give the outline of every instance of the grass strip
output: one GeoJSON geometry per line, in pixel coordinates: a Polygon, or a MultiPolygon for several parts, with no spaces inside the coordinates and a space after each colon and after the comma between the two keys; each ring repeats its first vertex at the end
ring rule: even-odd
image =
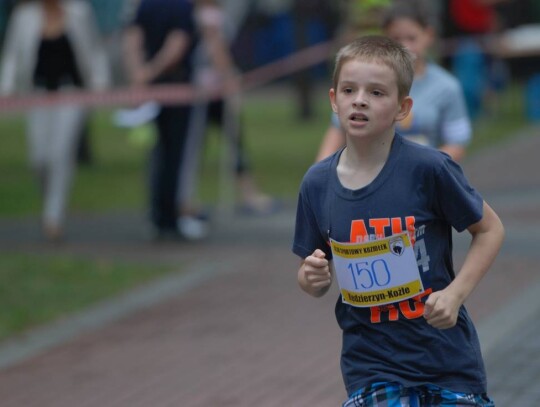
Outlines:
{"type": "Polygon", "coordinates": [[[82,309],[99,301],[173,271],[171,266],[134,264],[105,260],[84,259],[72,256],[58,255],[34,255],[13,253],[9,254],[4,253],[0,258],[0,340],[34,326],[48,322],[82,309]]]}

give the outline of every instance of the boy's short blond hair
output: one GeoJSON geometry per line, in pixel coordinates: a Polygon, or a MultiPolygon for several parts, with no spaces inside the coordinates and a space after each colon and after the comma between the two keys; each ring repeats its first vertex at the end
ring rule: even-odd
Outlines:
{"type": "Polygon", "coordinates": [[[395,72],[398,91],[398,97],[401,101],[402,97],[408,96],[414,77],[414,70],[411,54],[400,44],[386,37],[377,35],[358,37],[357,39],[340,49],[336,55],[335,66],[333,76],[333,85],[335,90],[337,87],[342,67],[345,62],[352,60],[361,60],[367,62],[373,62],[380,63],[387,66],[395,72]]]}

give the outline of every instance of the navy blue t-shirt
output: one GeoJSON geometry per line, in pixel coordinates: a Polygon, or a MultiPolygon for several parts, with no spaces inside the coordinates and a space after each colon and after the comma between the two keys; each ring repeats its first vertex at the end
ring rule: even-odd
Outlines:
{"type": "Polygon", "coordinates": [[[445,288],[455,277],[452,261],[452,228],[461,231],[482,219],[483,198],[467,182],[460,167],[445,154],[432,148],[419,145],[396,134],[387,162],[376,178],[366,187],[356,190],[344,188],[338,178],[336,170],[341,151],[312,166],[305,175],[300,189],[293,252],[304,259],[318,248],[324,251],[329,260],[332,256],[328,237],[341,242],[355,242],[387,236],[408,231],[414,243],[414,249],[425,292],[415,298],[391,305],[360,308],[343,303],[339,296],[335,310],[337,321],[343,332],[343,343],[341,361],[342,374],[349,395],[370,384],[377,382],[398,382],[407,387],[431,384],[454,391],[469,393],[486,393],[485,372],[476,331],[465,308],[461,307],[456,327],[442,330],[430,326],[423,317],[424,304],[430,293],[445,288]]]}
{"type": "Polygon", "coordinates": [[[144,38],[145,54],[147,60],[153,58],[163,45],[167,36],[171,31],[178,30],[187,34],[191,40],[191,44],[187,53],[182,59],[175,70],[157,79],[156,82],[188,82],[191,74],[193,50],[196,37],[196,31],[194,19],[193,2],[190,0],[142,0],[137,10],[132,24],[140,26],[144,33],[144,38]]]}

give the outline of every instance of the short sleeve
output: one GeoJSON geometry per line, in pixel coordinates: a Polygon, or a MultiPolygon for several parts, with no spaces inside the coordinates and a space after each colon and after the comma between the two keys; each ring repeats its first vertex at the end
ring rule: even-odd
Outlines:
{"type": "Polygon", "coordinates": [[[471,225],[481,220],[483,215],[483,199],[476,189],[471,186],[464,175],[460,166],[449,157],[445,155],[444,161],[438,170],[435,175],[435,187],[436,193],[435,200],[437,209],[441,217],[443,218],[459,232],[461,232],[471,225]]]}
{"type": "Polygon", "coordinates": [[[292,252],[303,258],[305,258],[313,253],[317,248],[323,250],[326,254],[327,258],[331,259],[331,252],[325,238],[321,233],[317,220],[310,202],[308,193],[307,182],[304,180],[301,187],[298,199],[294,238],[292,252]]]}

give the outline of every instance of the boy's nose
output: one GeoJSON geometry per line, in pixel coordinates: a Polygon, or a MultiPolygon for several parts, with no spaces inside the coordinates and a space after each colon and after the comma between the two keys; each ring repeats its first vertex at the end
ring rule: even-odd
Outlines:
{"type": "Polygon", "coordinates": [[[365,98],[360,96],[353,102],[353,106],[356,107],[360,107],[364,108],[368,106],[368,103],[365,98]]]}

